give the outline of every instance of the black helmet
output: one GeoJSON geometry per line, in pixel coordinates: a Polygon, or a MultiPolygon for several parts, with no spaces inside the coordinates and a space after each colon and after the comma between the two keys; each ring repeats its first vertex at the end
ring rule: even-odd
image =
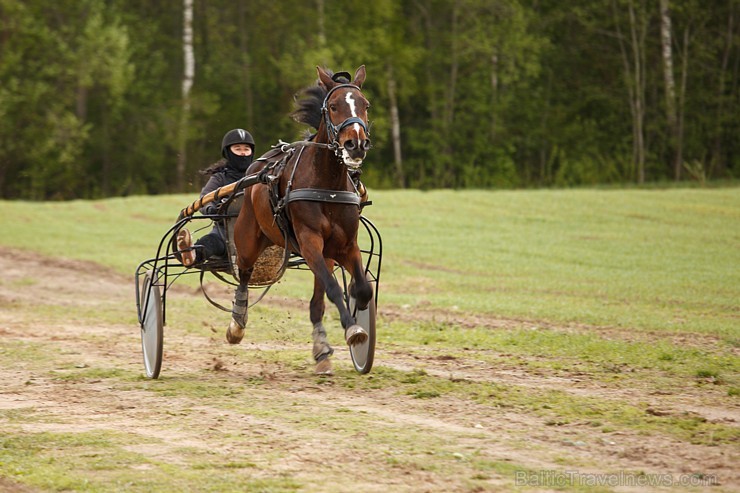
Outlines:
{"type": "Polygon", "coordinates": [[[221,148],[223,157],[227,159],[227,150],[231,145],[238,144],[249,144],[254,153],[255,143],[253,137],[248,131],[241,129],[233,129],[226,133],[223,138],[221,148]]]}

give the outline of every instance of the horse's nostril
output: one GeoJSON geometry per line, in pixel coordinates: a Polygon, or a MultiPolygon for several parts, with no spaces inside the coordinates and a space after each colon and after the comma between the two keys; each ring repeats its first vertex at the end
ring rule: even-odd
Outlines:
{"type": "Polygon", "coordinates": [[[366,151],[370,148],[371,144],[370,140],[368,139],[364,139],[362,142],[361,148],[366,151]]]}
{"type": "Polygon", "coordinates": [[[344,145],[345,149],[349,150],[353,150],[355,148],[355,144],[354,140],[347,140],[344,145]]]}

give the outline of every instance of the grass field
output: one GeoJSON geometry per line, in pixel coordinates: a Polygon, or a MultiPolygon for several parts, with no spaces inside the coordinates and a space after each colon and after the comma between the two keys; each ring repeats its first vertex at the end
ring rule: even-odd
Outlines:
{"type": "MultiPolygon", "coordinates": [[[[250,315],[249,341],[261,349],[256,352],[215,342],[224,327],[199,296],[172,297],[169,312],[164,377],[154,382],[142,378],[139,360],[129,363],[128,346],[137,344],[132,275],[138,262],[154,255],[159,239],[192,196],[135,197],[58,203],[0,202],[0,251],[14,252],[66,259],[60,264],[50,261],[49,273],[59,270],[74,285],[74,266],[80,265],[79,290],[44,291],[45,268],[0,280],[0,377],[21,379],[0,393],[0,449],[0,479],[43,491],[343,491],[358,483],[368,491],[414,491],[422,480],[429,491],[484,491],[541,490],[514,483],[514,473],[534,474],[542,466],[610,473],[629,467],[631,472],[659,471],[728,474],[740,443],[737,415],[740,399],[740,188],[717,189],[370,192],[374,205],[364,211],[381,231],[384,243],[378,322],[380,357],[370,376],[358,376],[340,359],[332,380],[310,376],[308,307],[294,308],[310,297],[311,282],[306,273],[290,272],[267,296],[278,304],[258,305],[250,315]],[[21,409],[2,399],[34,392],[41,381],[51,389],[86,391],[113,406],[149,406],[166,402],[166,424],[139,418],[137,427],[156,430],[151,436],[123,427],[99,430],[90,425],[98,416],[77,420],[45,406],[37,396],[21,409]],[[289,461],[291,448],[304,442],[324,454],[364,454],[367,469],[352,475],[338,464],[326,465],[331,482],[289,461]],[[148,452],[154,443],[164,448],[170,432],[179,440],[167,461],[148,452]],[[236,433],[225,425],[235,416],[268,426],[236,433]],[[85,288],[97,275],[115,277],[111,286],[85,288]],[[55,327],[56,340],[28,334],[43,326],[55,327]],[[227,373],[212,371],[211,355],[234,367],[227,373]],[[426,428],[432,418],[447,426],[439,435],[426,428]],[[222,447],[244,453],[224,462],[222,447]],[[130,277],[129,292],[119,292],[120,276],[130,277]],[[610,443],[626,444],[618,453],[608,450],[610,443]],[[388,411],[370,404],[387,399],[388,411]],[[321,448],[321,440],[334,442],[335,449],[321,448]],[[352,408],[362,398],[361,414],[352,408]],[[461,423],[477,425],[466,432],[461,423]]],[[[616,491],[620,488],[546,484],[547,490],[616,491]]],[[[733,491],[740,478],[726,476],[713,491],[733,491]]],[[[68,409],[96,408],[83,394],[68,409]]]]}
{"type": "MultiPolygon", "coordinates": [[[[382,284],[382,302],[414,309],[427,306],[526,319],[626,327],[669,332],[700,332],[732,339],[737,337],[740,266],[740,189],[731,188],[711,190],[613,191],[535,191],[489,192],[483,191],[373,192],[374,204],[365,211],[382,232],[385,250],[382,284]]],[[[90,202],[44,203],[0,202],[0,243],[46,254],[93,261],[130,275],[139,261],[154,255],[159,240],[179,212],[193,197],[179,196],[121,198],[90,202]]],[[[279,288],[289,296],[307,297],[306,279],[288,276],[279,288]]]]}

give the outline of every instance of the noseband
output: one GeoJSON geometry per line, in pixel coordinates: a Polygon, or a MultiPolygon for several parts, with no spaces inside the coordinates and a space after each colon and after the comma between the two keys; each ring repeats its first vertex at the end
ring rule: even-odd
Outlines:
{"type": "Polygon", "coordinates": [[[352,88],[361,92],[361,90],[358,86],[351,84],[339,84],[341,85],[334,86],[327,94],[323,102],[321,110],[327,129],[328,136],[332,146],[337,150],[339,149],[338,136],[342,130],[351,125],[357,123],[362,127],[368,137],[369,137],[369,131],[366,123],[358,117],[351,117],[346,119],[338,125],[334,124],[329,117],[327,106],[327,102],[332,93],[338,89],[343,88],[352,88]]]}

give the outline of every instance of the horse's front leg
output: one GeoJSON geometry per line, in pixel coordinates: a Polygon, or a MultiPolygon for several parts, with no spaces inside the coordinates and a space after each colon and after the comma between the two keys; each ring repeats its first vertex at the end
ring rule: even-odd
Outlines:
{"type": "MultiPolygon", "coordinates": [[[[326,330],[323,325],[323,318],[325,311],[325,291],[322,283],[316,275],[314,278],[314,288],[313,295],[310,302],[310,319],[313,325],[313,357],[316,362],[316,366],[315,373],[327,375],[332,373],[331,360],[328,358],[335,352],[328,342],[326,330]]],[[[333,267],[333,263],[329,262],[326,266],[330,271],[333,267]]]]}
{"type": "Polygon", "coordinates": [[[365,275],[365,270],[362,261],[361,252],[357,246],[348,256],[346,261],[342,264],[346,270],[350,272],[352,276],[352,281],[349,288],[349,293],[356,301],[357,308],[360,310],[366,309],[373,296],[373,290],[371,285],[365,275]]]}
{"type": "Polygon", "coordinates": [[[355,320],[349,312],[344,301],[342,289],[329,268],[326,261],[323,256],[321,247],[323,243],[319,237],[305,242],[301,246],[301,250],[304,258],[309,267],[323,287],[327,296],[331,302],[335,304],[339,312],[341,324],[345,332],[345,339],[348,345],[354,345],[363,343],[368,339],[368,334],[366,330],[356,324],[355,320]]]}

